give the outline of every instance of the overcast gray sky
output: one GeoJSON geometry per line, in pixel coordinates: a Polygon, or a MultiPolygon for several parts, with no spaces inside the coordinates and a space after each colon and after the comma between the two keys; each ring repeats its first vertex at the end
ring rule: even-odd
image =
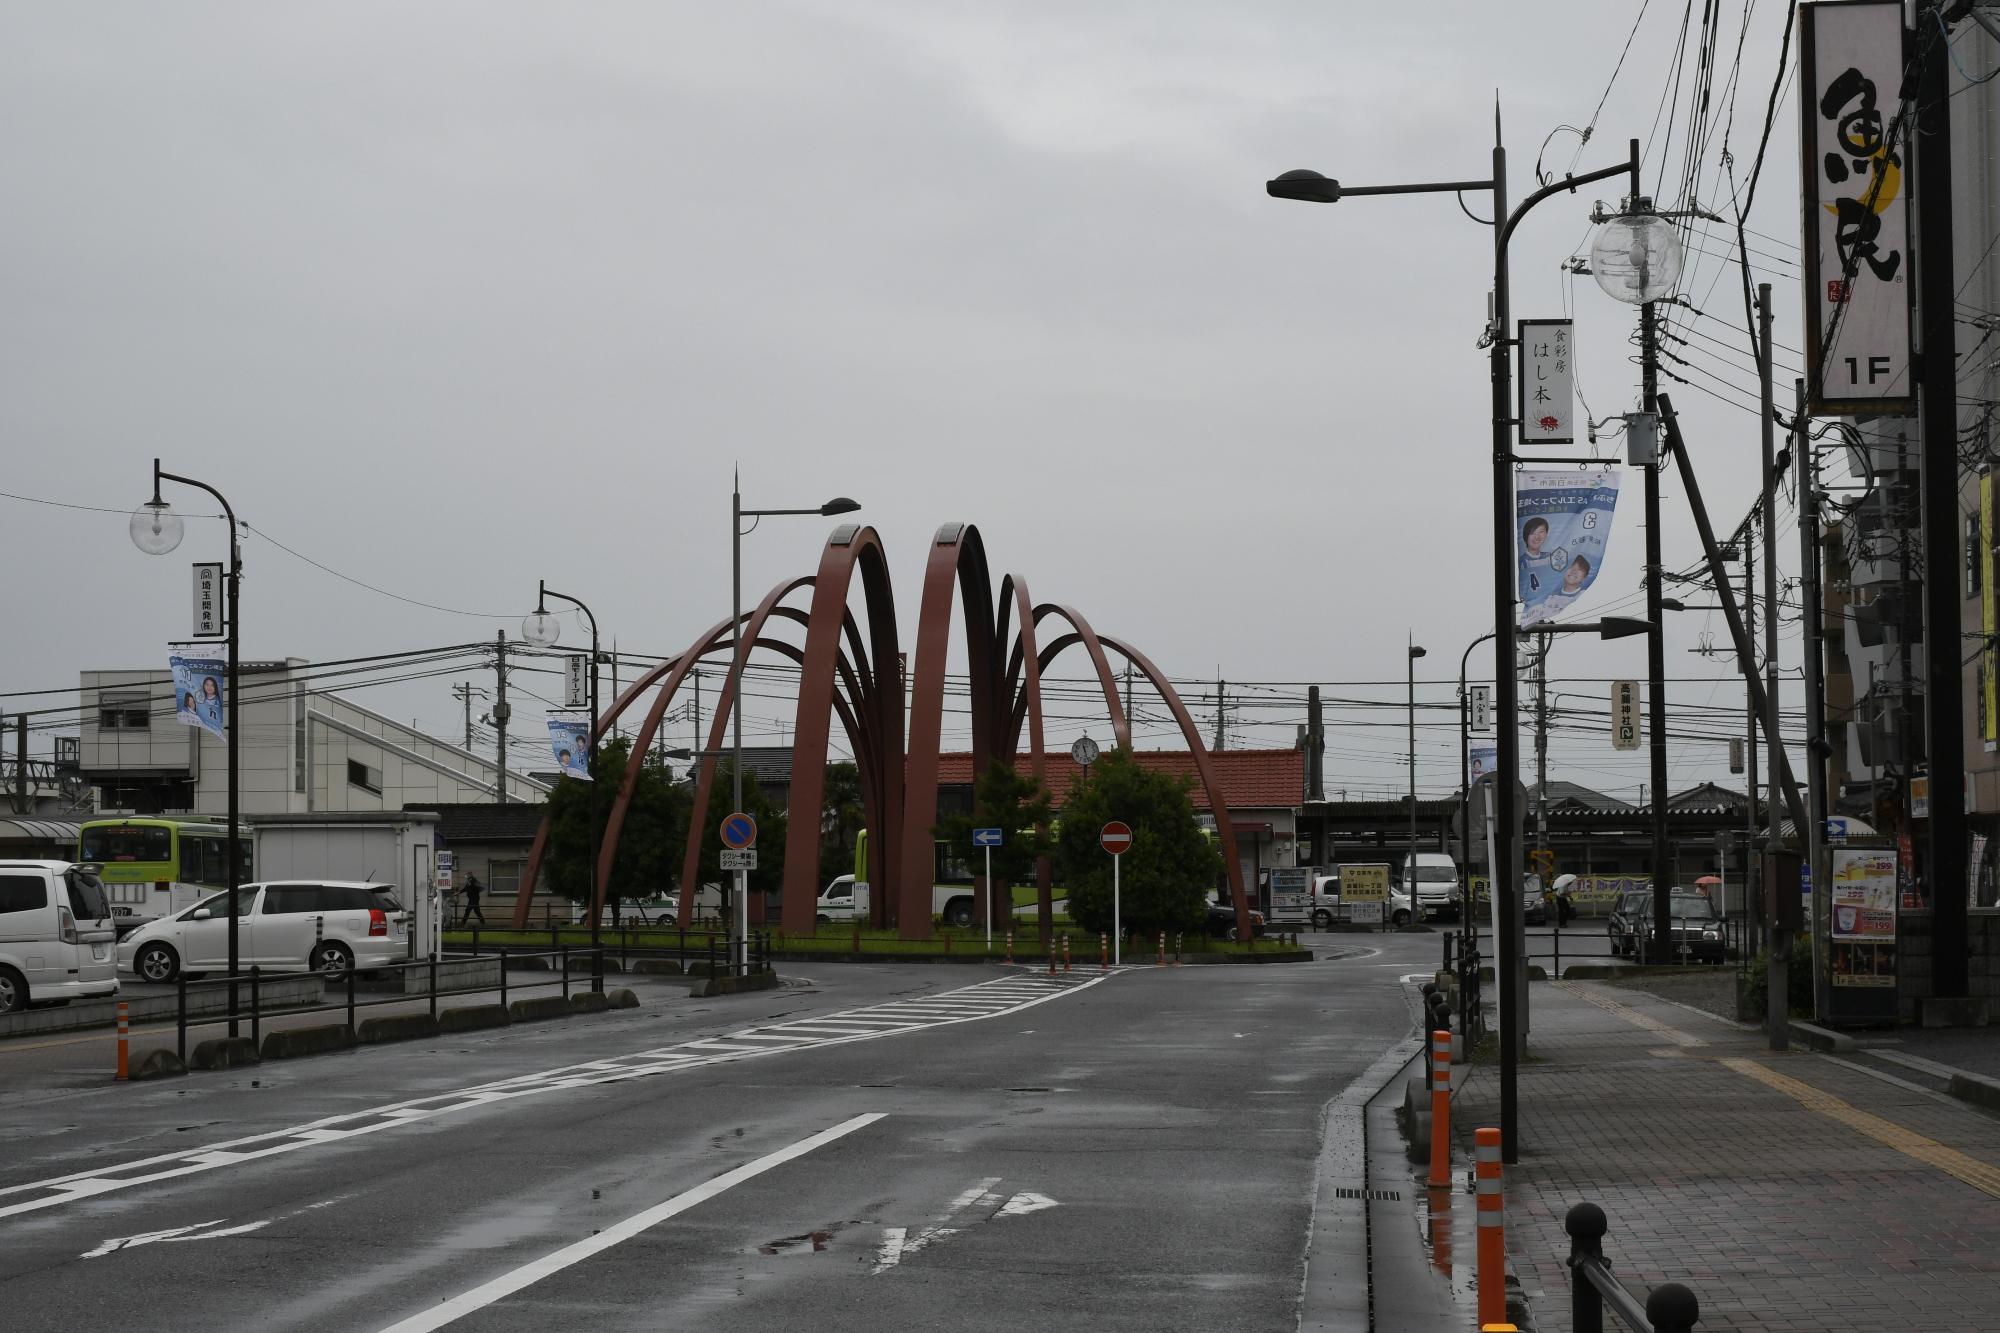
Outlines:
{"type": "MultiPolygon", "coordinates": [[[[1517,200],[1551,129],[1590,123],[1639,8],[1637,0],[1438,5],[910,2],[15,4],[0,7],[0,412],[7,493],[124,510],[145,498],[151,457],[214,482],[269,536],[351,577],[474,616],[427,611],[339,581],[252,535],[245,547],[247,652],[328,659],[514,634],[539,576],[586,597],[623,647],[667,653],[727,612],[729,468],[740,461],[748,505],[792,506],[851,493],[888,543],[909,634],[923,549],[940,521],[976,521],[996,565],[1141,646],[1173,675],[1288,682],[1400,681],[1406,631],[1430,648],[1421,697],[1443,704],[1463,645],[1491,627],[1486,359],[1475,349],[1490,281],[1490,238],[1442,195],[1311,207],[1266,199],[1265,177],[1304,164],[1356,183],[1484,175],[1499,90],[1517,200]]],[[[122,516],[0,500],[13,574],[1,689],[73,686],[79,668],[153,664],[187,625],[185,560],[221,556],[220,527],[196,523],[183,550],[156,562],[130,547],[122,516]]],[[[1616,186],[1544,204],[1514,241],[1516,315],[1575,314],[1583,392],[1598,416],[1632,407],[1631,311],[1557,267],[1587,242],[1589,201],[1616,186]]],[[[1615,162],[1636,134],[1673,195],[1687,144],[1662,116],[1683,6],[1651,6],[1576,169],[1615,162]]],[[[1778,341],[1798,347],[1796,127],[1786,98],[1751,222],[1777,293],[1778,341]]],[[[1754,415],[1669,382],[1723,527],[1753,498],[1754,415]]],[[[1691,256],[1692,347],[1673,351],[1748,389],[1738,277],[1716,257],[1691,256]]],[[[1728,144],[1745,181],[1777,61],[1782,4],[1753,15],[1728,144]]],[[[1727,658],[1689,654],[1721,617],[1691,612],[1671,629],[1675,703],[1740,705],[1727,658]]],[[[828,523],[773,520],[744,543],[748,591],[812,568],[828,523]]],[[[1399,731],[1335,731],[1334,785],[1399,789],[1399,731]]],[[[1643,551],[1635,473],[1591,607],[1634,607],[1643,551]]],[[[1559,743],[1563,775],[1633,797],[1645,766],[1599,739],[1559,743]]],[[[438,679],[356,696],[451,735],[457,708],[438,679]]],[[[1644,675],[1643,644],[1564,643],[1555,676],[1644,675]]],[[[1700,201],[1727,213],[1721,101],[1736,50],[1728,17],[1700,201]]],[[[1270,707],[1237,714],[1239,743],[1288,743],[1296,714],[1270,707]]],[[[1666,487],[1668,564],[1698,554],[1678,485],[1666,487]]],[[[1456,785],[1456,737],[1423,738],[1422,785],[1456,785]]],[[[1676,747],[1677,785],[1723,771],[1722,747],[1676,747]]],[[[1603,707],[1602,683],[1560,685],[1570,704],[1603,707]]],[[[758,730],[790,722],[788,707],[760,701],[758,730]]],[[[1577,138],[1553,138],[1549,162],[1569,166],[1577,138]]],[[[1798,567],[1787,506],[1784,569],[1798,567]]]]}

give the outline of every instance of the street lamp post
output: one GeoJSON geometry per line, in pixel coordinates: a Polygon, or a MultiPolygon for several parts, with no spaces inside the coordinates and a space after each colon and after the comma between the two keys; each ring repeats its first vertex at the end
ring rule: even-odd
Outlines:
{"type": "MultiPolygon", "coordinates": [[[[1494,276],[1490,353],[1493,507],[1493,585],[1498,733],[1498,765],[1494,882],[1519,881],[1519,874],[1503,875],[1501,867],[1515,868],[1519,851],[1513,828],[1519,767],[1519,694],[1515,663],[1516,607],[1513,467],[1512,352],[1508,243],[1527,212],[1545,199],[1599,180],[1626,174],[1634,196],[1639,192],[1639,141],[1630,139],[1627,162],[1559,180],[1534,192],[1510,213],[1506,208],[1506,151],[1499,141],[1498,111],[1489,179],[1351,188],[1311,170],[1293,170],[1267,182],[1267,192],[1277,198],[1334,204],[1347,195],[1490,192],[1494,202],[1494,276]]],[[[1500,1093],[1503,1160],[1519,1161],[1517,1083],[1519,1048],[1513,988],[1503,986],[1501,1000],[1502,1029],[1500,1093]]],[[[1513,927],[1521,912],[1518,893],[1497,894],[1503,936],[1501,966],[1511,965],[1513,927]]]]}
{"type": "Polygon", "coordinates": [[[139,550],[150,555],[164,555],[179,547],[185,532],[184,520],[170,508],[161,495],[162,480],[190,485],[211,495],[224,509],[229,535],[229,562],[225,585],[225,612],[227,624],[226,709],[225,741],[227,780],[226,882],[229,890],[227,932],[228,1028],[231,1038],[239,1036],[240,908],[241,851],[239,826],[240,776],[239,604],[241,560],[237,526],[231,505],[216,488],[193,478],[163,471],[155,458],[153,496],[134,511],[129,524],[130,537],[139,550]]]}
{"type": "MultiPolygon", "coordinates": [[[[765,516],[813,515],[829,517],[856,511],[862,506],[849,497],[836,497],[815,508],[745,509],[742,504],[739,469],[734,475],[732,497],[732,664],[741,662],[742,610],[740,540],[746,534],[740,523],[745,515],[759,520],[765,516]]],[[[740,868],[734,872],[735,903],[732,950],[732,969],[747,975],[749,955],[748,872],[740,868]]],[[[744,686],[739,671],[732,709],[732,747],[733,811],[740,812],[743,806],[742,727],[744,686]]]]}
{"type": "Polygon", "coordinates": [[[593,785],[586,799],[590,885],[590,938],[592,953],[593,991],[603,991],[601,928],[604,889],[599,864],[599,835],[596,792],[599,708],[598,666],[600,653],[598,627],[591,609],[577,597],[546,588],[544,580],[539,580],[537,609],[522,621],[523,639],[539,647],[553,647],[560,639],[560,620],[546,610],[546,600],[552,597],[576,606],[588,622],[591,638],[589,660],[588,699],[590,722],[586,768],[593,785]]]}
{"type": "Polygon", "coordinates": [[[1413,911],[1418,907],[1417,898],[1415,858],[1417,845],[1416,765],[1414,717],[1414,662],[1427,655],[1426,649],[1411,642],[1407,646],[1408,695],[1407,701],[1408,756],[1409,840],[1405,876],[1409,883],[1413,911]]]}

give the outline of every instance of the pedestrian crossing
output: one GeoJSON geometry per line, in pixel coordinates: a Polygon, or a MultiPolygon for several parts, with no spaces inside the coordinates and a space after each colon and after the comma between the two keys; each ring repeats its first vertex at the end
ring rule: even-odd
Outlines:
{"type": "Polygon", "coordinates": [[[318,1120],[303,1125],[41,1181],[0,1187],[0,1219],[60,1206],[135,1187],[201,1174],[530,1096],[672,1074],[691,1069],[775,1056],[1003,1017],[1086,990],[1113,973],[1074,979],[1023,973],[944,992],[747,1028],[617,1057],[593,1060],[318,1120]]]}

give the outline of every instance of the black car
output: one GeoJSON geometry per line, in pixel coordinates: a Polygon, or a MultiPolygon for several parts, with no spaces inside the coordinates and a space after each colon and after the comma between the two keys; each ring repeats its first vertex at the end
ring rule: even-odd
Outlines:
{"type": "Polygon", "coordinates": [[[1650,920],[1653,909],[1653,895],[1651,889],[1627,891],[1618,899],[1607,925],[1611,951],[1615,955],[1635,955],[1641,920],[1650,920]]]}
{"type": "Polygon", "coordinates": [[[1671,963],[1723,963],[1727,956],[1726,932],[1722,918],[1705,894],[1676,889],[1670,897],[1670,933],[1668,947],[1663,953],[1653,947],[1654,932],[1653,905],[1648,893],[1643,912],[1635,924],[1636,953],[1648,961],[1671,963]]]}
{"type": "MultiPolygon", "coordinates": [[[[1239,938],[1235,909],[1232,903],[1225,901],[1210,901],[1207,906],[1206,932],[1212,938],[1230,940],[1235,940],[1239,938]]],[[[1264,933],[1264,918],[1262,913],[1252,909],[1249,913],[1253,937],[1262,937],[1264,933]]]]}

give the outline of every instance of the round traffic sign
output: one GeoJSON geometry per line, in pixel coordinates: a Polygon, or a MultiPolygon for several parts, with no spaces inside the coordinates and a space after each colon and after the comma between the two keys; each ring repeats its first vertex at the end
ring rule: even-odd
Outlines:
{"type": "Polygon", "coordinates": [[[1070,751],[1072,759],[1080,766],[1086,767],[1095,762],[1099,755],[1099,746],[1090,738],[1086,736],[1077,739],[1073,744],[1070,751]]]}
{"type": "Polygon", "coordinates": [[[1133,841],[1133,833],[1129,826],[1119,821],[1112,821],[1103,826],[1100,836],[1101,845],[1105,851],[1115,856],[1119,855],[1130,849],[1133,841]]]}
{"type": "Polygon", "coordinates": [[[720,826],[720,835],[724,846],[736,850],[748,848],[755,844],[758,826],[753,818],[743,812],[735,812],[725,817],[720,826]]]}

